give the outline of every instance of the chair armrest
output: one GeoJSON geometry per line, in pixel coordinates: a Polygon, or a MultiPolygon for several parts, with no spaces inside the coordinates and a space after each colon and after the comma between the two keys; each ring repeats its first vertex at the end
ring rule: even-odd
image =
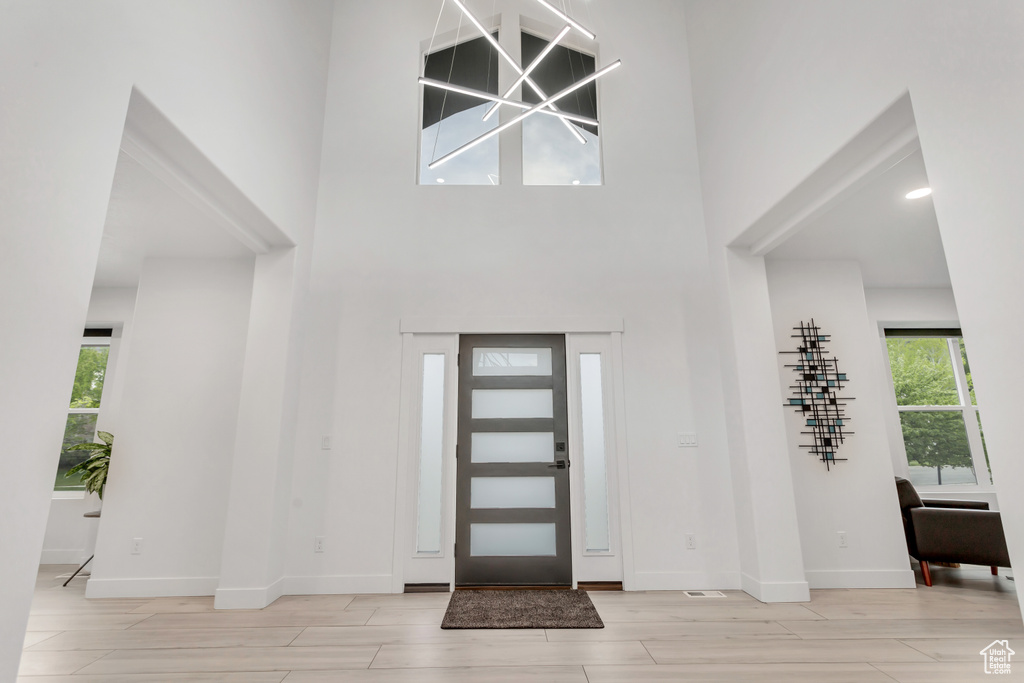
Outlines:
{"type": "Polygon", "coordinates": [[[919,560],[931,561],[958,562],[990,566],[1010,567],[1009,558],[999,512],[981,510],[936,508],[921,507],[910,509],[919,560]]]}
{"type": "Polygon", "coordinates": [[[951,500],[929,499],[921,501],[926,507],[941,508],[971,509],[982,510],[989,510],[989,503],[985,501],[959,500],[951,500]]]}

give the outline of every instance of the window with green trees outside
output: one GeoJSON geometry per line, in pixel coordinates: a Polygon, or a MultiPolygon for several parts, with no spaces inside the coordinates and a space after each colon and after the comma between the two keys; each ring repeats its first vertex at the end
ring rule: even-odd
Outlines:
{"type": "Polygon", "coordinates": [[[909,479],[917,486],[932,486],[990,484],[991,478],[978,408],[965,346],[959,329],[944,330],[886,330],[886,344],[909,470],[909,479]]]}
{"type": "Polygon", "coordinates": [[[64,477],[67,471],[91,455],[88,451],[68,451],[70,447],[80,443],[96,441],[97,420],[100,408],[110,347],[108,339],[90,337],[86,339],[81,348],[71,396],[64,437],[54,486],[54,490],[84,490],[76,476],[69,478],[64,477]]]}

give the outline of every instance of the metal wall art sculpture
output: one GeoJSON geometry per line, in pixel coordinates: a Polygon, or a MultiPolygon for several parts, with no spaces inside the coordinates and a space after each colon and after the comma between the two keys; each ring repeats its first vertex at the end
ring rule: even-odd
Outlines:
{"type": "Polygon", "coordinates": [[[838,395],[848,380],[846,373],[839,372],[837,358],[827,358],[828,351],[823,346],[830,341],[830,335],[822,333],[812,318],[810,323],[801,322],[799,327],[792,328],[798,333],[791,336],[799,340],[797,350],[780,352],[798,355],[798,363],[784,366],[792,369],[797,376],[796,385],[790,385],[794,396],[785,405],[800,413],[808,430],[800,433],[812,437],[812,443],[799,445],[824,462],[828,471],[835,462],[847,460],[836,456],[838,447],[851,432],[845,428],[850,419],[845,415],[844,409],[851,397],[842,397],[838,395]]]}

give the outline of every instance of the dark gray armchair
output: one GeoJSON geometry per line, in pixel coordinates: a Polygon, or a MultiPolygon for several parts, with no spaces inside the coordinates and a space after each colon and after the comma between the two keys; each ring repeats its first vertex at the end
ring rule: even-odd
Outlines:
{"type": "Polygon", "coordinates": [[[896,476],[896,483],[909,554],[920,562],[925,583],[929,587],[932,583],[928,562],[964,563],[991,566],[993,576],[997,574],[997,567],[1011,567],[999,512],[989,511],[988,502],[953,500],[922,500],[910,481],[896,476]]]}

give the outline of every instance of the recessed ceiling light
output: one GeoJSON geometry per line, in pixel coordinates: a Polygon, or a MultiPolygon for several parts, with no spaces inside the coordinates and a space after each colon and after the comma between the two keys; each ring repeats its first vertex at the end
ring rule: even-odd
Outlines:
{"type": "Polygon", "coordinates": [[[924,187],[908,193],[906,196],[907,199],[915,199],[924,197],[929,195],[933,192],[930,187],[924,187]]]}
{"type": "Polygon", "coordinates": [[[572,183],[574,185],[580,185],[580,180],[576,179],[578,180],[573,180],[572,183]]]}
{"type": "Polygon", "coordinates": [[[437,181],[439,183],[444,183],[445,181],[445,179],[443,178],[437,178],[436,182],[437,181]]]}

